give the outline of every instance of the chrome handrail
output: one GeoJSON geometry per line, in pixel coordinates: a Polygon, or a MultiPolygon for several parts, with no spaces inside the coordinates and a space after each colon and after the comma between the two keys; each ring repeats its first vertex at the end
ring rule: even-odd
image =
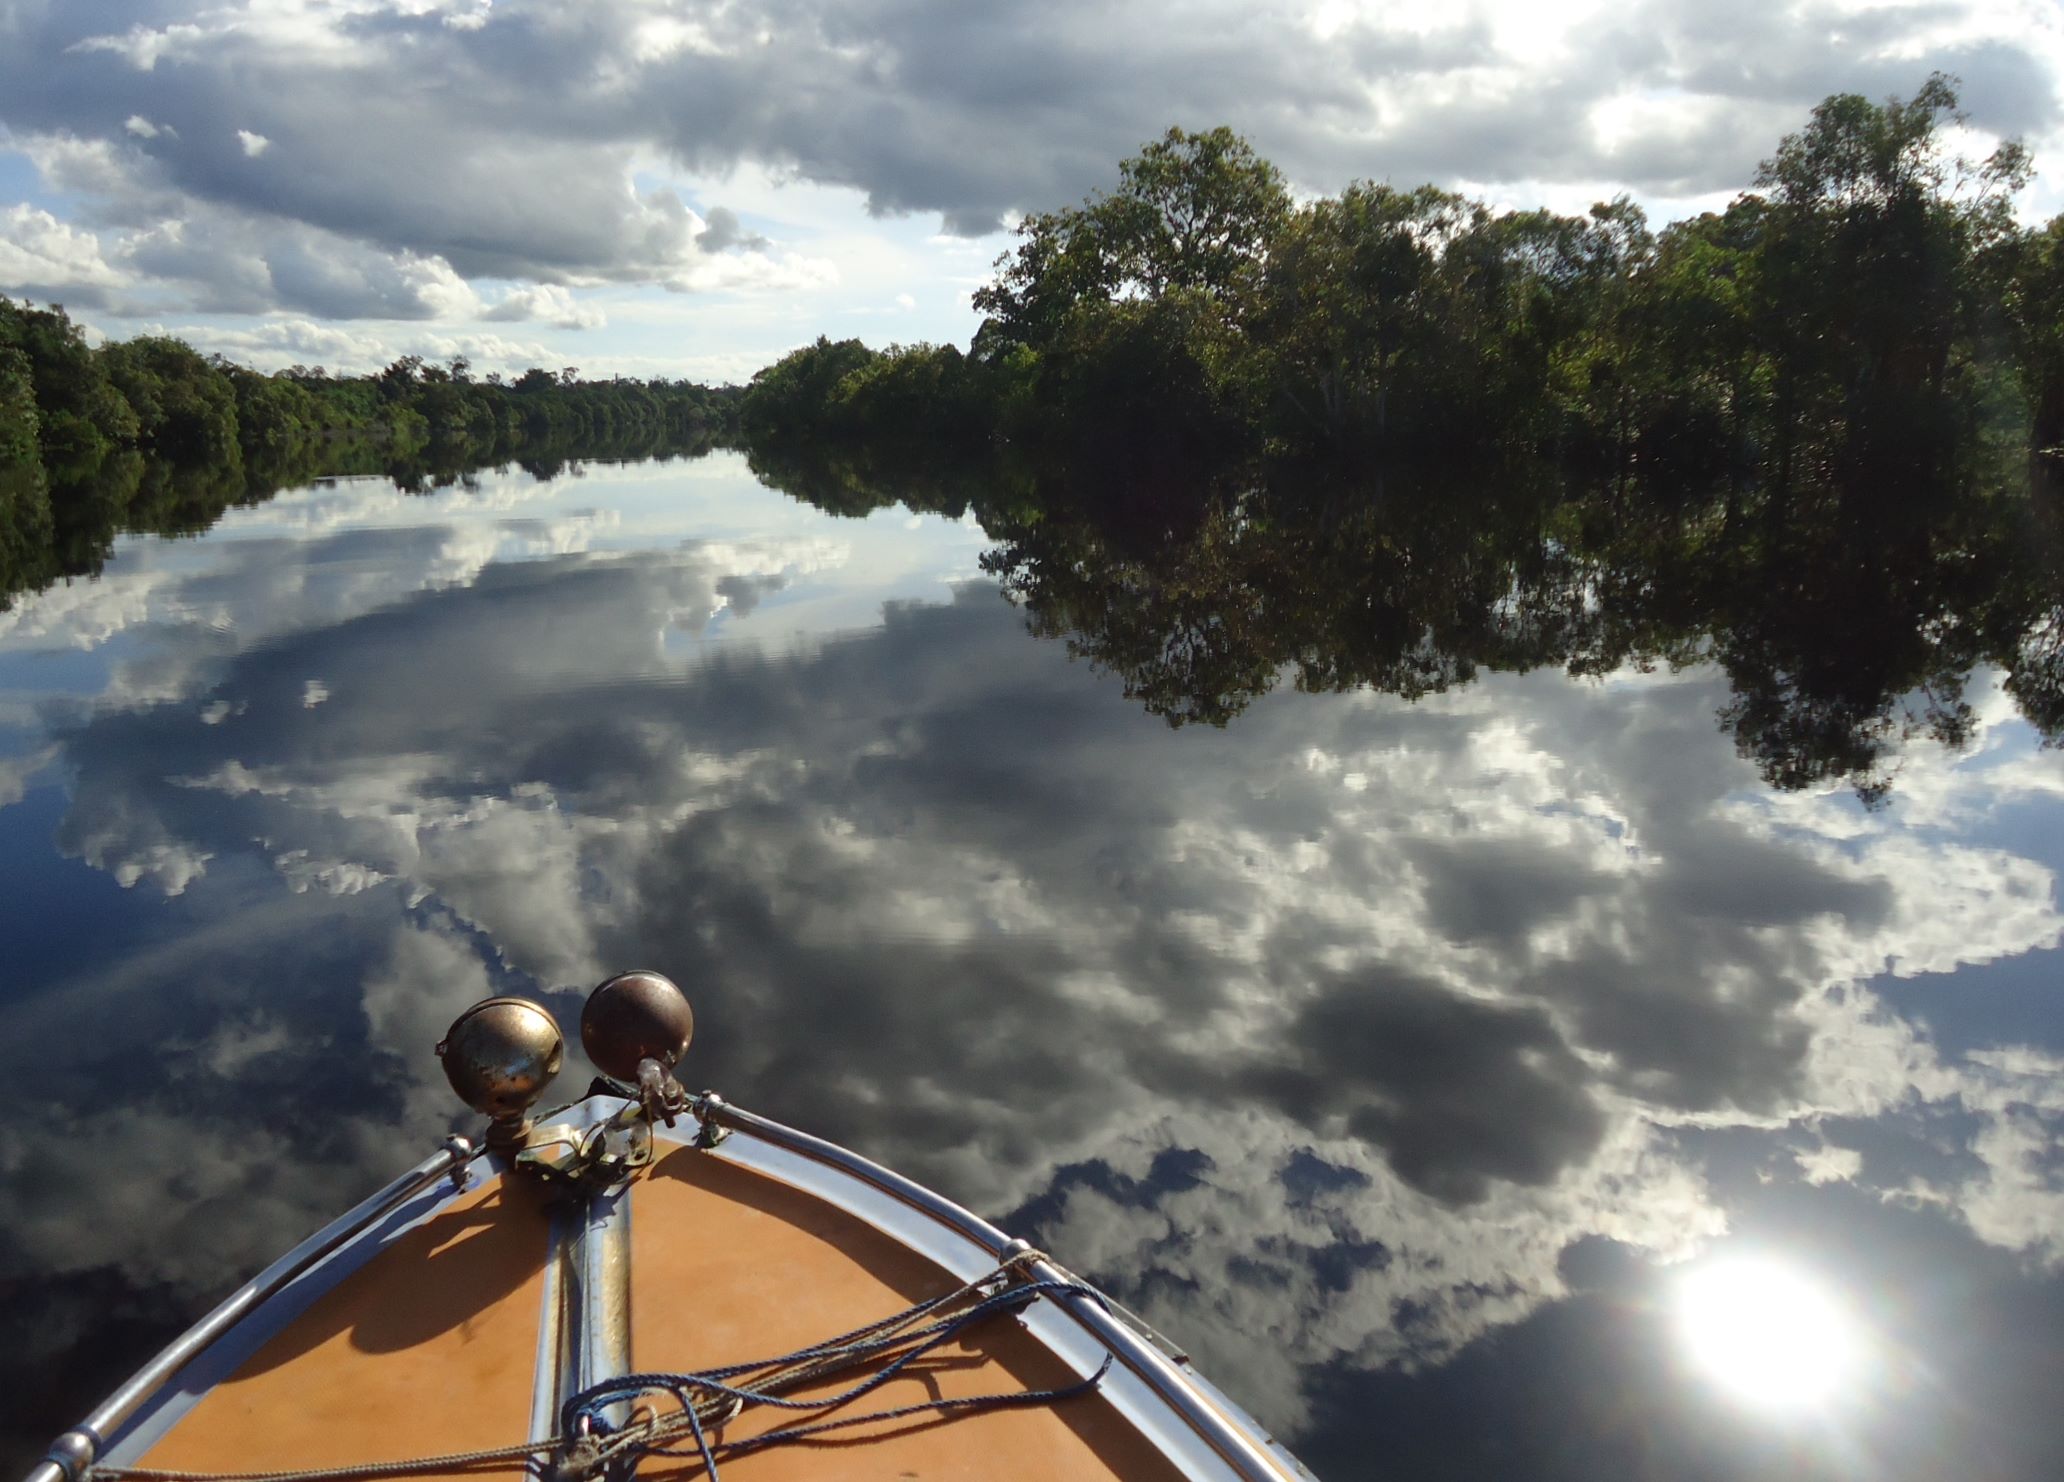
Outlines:
{"type": "MultiPolygon", "coordinates": [[[[1200,1393],[1182,1369],[1113,1312],[1088,1303],[1069,1302],[1059,1307],[1084,1327],[1186,1421],[1247,1482],[1287,1482],[1298,1474],[1278,1463],[1250,1433],[1237,1425],[1200,1393]]],[[[698,1121],[742,1132],[844,1172],[938,1220],[985,1249],[999,1261],[1030,1248],[987,1221],[929,1189],[842,1146],[738,1108],[712,1092],[690,1099],[698,1121]]],[[[1041,1280],[1080,1280],[1046,1259],[1029,1262],[1028,1275],[1041,1280]]]]}
{"type": "Polygon", "coordinates": [[[453,1136],[435,1153],[297,1245],[242,1286],[150,1360],[83,1421],[57,1438],[45,1458],[29,1472],[24,1482],[81,1482],[114,1432],[179,1371],[268,1298],[435,1181],[452,1174],[481,1154],[468,1138],[453,1136]]]}

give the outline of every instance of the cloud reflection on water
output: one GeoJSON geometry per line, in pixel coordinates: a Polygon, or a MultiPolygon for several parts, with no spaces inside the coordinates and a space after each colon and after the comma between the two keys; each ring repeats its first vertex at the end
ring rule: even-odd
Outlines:
{"type": "Polygon", "coordinates": [[[451,1119],[428,1047],[466,1001],[513,986],[566,995],[625,965],[659,965],[688,985],[702,1023],[690,1078],[903,1168],[986,1212],[1013,1211],[1068,1261],[1111,1280],[1273,1423],[1338,1441],[1355,1374],[1425,1372],[1495,1329],[1533,1331],[1573,1288],[1568,1253],[1594,1241],[1668,1261],[1729,1230],[1760,1179],[1962,1228],[2041,1267],[2060,1256],[2059,1063],[2037,1048],[1944,1053],[1865,984],[2057,946],[2061,923],[2047,865],[1979,838],[1997,792],[2056,790],[2056,758],[2029,755],[2001,705],[1970,759],[1915,753],[1925,828],[1829,799],[1769,798],[1712,723],[1726,692],[1712,677],[1500,678],[1414,706],[1365,695],[1270,697],[1228,730],[1168,733],[974,583],[942,603],[889,602],[878,627],[821,639],[669,651],[665,634],[738,612],[827,556],[820,537],[603,552],[424,525],[246,544],[238,560],[149,587],[149,647],[96,703],[54,706],[49,727],[70,794],[57,845],[179,913],[163,940],[0,1007],[11,1040],[39,1047],[13,1089],[53,1103],[55,1124],[0,1123],[0,1176],[27,1213],[0,1236],[0,1278],[115,1270],[135,1289],[218,1285],[287,1244],[451,1119]],[[1751,1134],[1747,1181],[1714,1148],[1751,1134]],[[1936,1164],[1895,1155],[1901,1141],[1952,1146],[1936,1164]],[[334,562],[383,581],[323,585],[334,562]],[[59,1178],[52,1145],[94,1172],[59,1178]],[[110,1057],[136,1069],[111,1099],[110,1057]]]}

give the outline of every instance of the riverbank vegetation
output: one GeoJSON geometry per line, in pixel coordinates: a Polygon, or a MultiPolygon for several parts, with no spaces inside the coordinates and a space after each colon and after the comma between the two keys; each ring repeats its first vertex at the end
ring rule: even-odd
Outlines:
{"type": "Polygon", "coordinates": [[[915,344],[877,353],[854,341],[818,340],[756,376],[741,411],[750,441],[790,459],[813,447],[847,460],[895,460],[907,449],[1030,447],[1100,473],[1253,455],[1338,463],[1527,453],[1573,467],[1748,479],[1947,467],[1982,439],[2047,450],[2064,445],[2064,218],[2033,232],[2017,226],[2009,207],[2030,173],[2022,147],[2009,142],[1981,163],[1953,157],[1944,138],[1960,117],[1952,82],[1937,76],[1906,101],[1832,96],[1763,164],[1755,190],[1720,210],[1657,229],[1624,197],[1575,218],[1543,210],[1494,213],[1481,201],[1436,188],[1358,182],[1337,196],[1298,203],[1277,170],[1228,130],[1172,131],[1120,167],[1118,188],[1073,207],[1028,217],[975,304],[985,316],[968,349],[915,344]]]}
{"type": "Polygon", "coordinates": [[[59,578],[96,572],[118,532],[181,533],[205,529],[231,505],[257,502],[288,486],[329,475],[383,472],[407,489],[447,481],[470,469],[514,460],[547,469],[577,458],[626,458],[702,448],[731,431],[738,392],[682,381],[582,380],[575,368],[476,378],[463,358],[441,366],[408,356],[369,376],[343,376],[297,366],[270,376],[197,351],[174,338],[147,337],[93,347],[60,307],[37,308],[0,298],[0,600],[59,578]]]}

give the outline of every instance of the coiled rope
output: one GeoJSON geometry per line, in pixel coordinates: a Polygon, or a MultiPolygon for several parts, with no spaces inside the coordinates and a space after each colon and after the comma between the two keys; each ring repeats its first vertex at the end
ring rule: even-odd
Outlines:
{"type": "Polygon", "coordinates": [[[986,1411],[1056,1403],[1096,1389],[1111,1367],[1111,1355],[1088,1377],[1056,1388],[937,1399],[839,1417],[831,1413],[888,1384],[918,1360],[998,1314],[1020,1311],[1042,1296],[1105,1303],[1093,1287],[1072,1279],[1013,1281],[1020,1268],[1044,1257],[1030,1250],[1019,1252],[976,1281],[824,1342],[774,1358],[694,1372],[650,1372],[610,1378],[567,1398],[560,1410],[558,1434],[537,1441],[475,1451],[345,1466],[241,1472],[203,1472],[95,1465],[87,1476],[100,1482],[370,1482],[374,1479],[474,1474],[556,1456],[548,1472],[559,1482],[600,1476],[629,1477],[646,1456],[699,1460],[710,1482],[718,1482],[718,1460],[752,1450],[804,1441],[836,1431],[925,1415],[954,1419],[986,1411]],[[756,1406],[818,1417],[736,1440],[719,1440],[710,1433],[756,1406]],[[836,1394],[791,1398],[803,1386],[863,1367],[872,1372],[836,1394]],[[609,1410],[630,1410],[623,1422],[611,1424],[609,1410]]]}

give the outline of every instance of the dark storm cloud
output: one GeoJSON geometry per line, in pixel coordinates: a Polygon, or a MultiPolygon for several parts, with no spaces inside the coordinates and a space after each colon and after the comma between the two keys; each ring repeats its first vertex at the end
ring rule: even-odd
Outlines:
{"type": "Polygon", "coordinates": [[[139,231],[187,218],[203,236],[242,236],[271,272],[203,300],[223,308],[257,299],[332,315],[410,313],[425,300],[333,283],[366,271],[284,261],[291,245],[342,256],[348,244],[389,256],[405,283],[416,263],[435,261],[468,280],[688,282],[699,254],[764,247],[718,209],[699,217],[672,189],[633,190],[632,160],[654,150],[714,179],[744,161],[862,192],[875,213],[936,212],[951,232],[986,232],[1011,212],[1060,205],[1113,182],[1115,162],[1171,125],[1233,124],[1307,187],[1332,191],[1353,177],[1498,183],[1584,181],[1673,194],[1741,187],[1781,133],[1828,91],[1909,92],[1935,67],[1962,74],[1975,121],[2008,132],[2044,129],[2058,118],[2054,76],[2030,45],[2010,36],[1935,45],[1925,35],[1961,7],[1914,6],[1852,14],[1847,7],[1654,3],[1604,12],[1536,56],[1469,11],[1420,31],[1389,24],[1378,7],[1325,36],[1283,11],[1232,3],[1035,7],[932,0],[782,0],[756,7],[513,0],[491,7],[193,8],[129,0],[87,7],[19,0],[0,19],[0,123],[16,134],[103,142],[97,186],[80,194],[80,219],[139,231]],[[1591,110],[1616,97],[1654,108],[1632,126],[1601,136],[1591,110]],[[270,243],[282,223],[313,234],[270,243]]]}

